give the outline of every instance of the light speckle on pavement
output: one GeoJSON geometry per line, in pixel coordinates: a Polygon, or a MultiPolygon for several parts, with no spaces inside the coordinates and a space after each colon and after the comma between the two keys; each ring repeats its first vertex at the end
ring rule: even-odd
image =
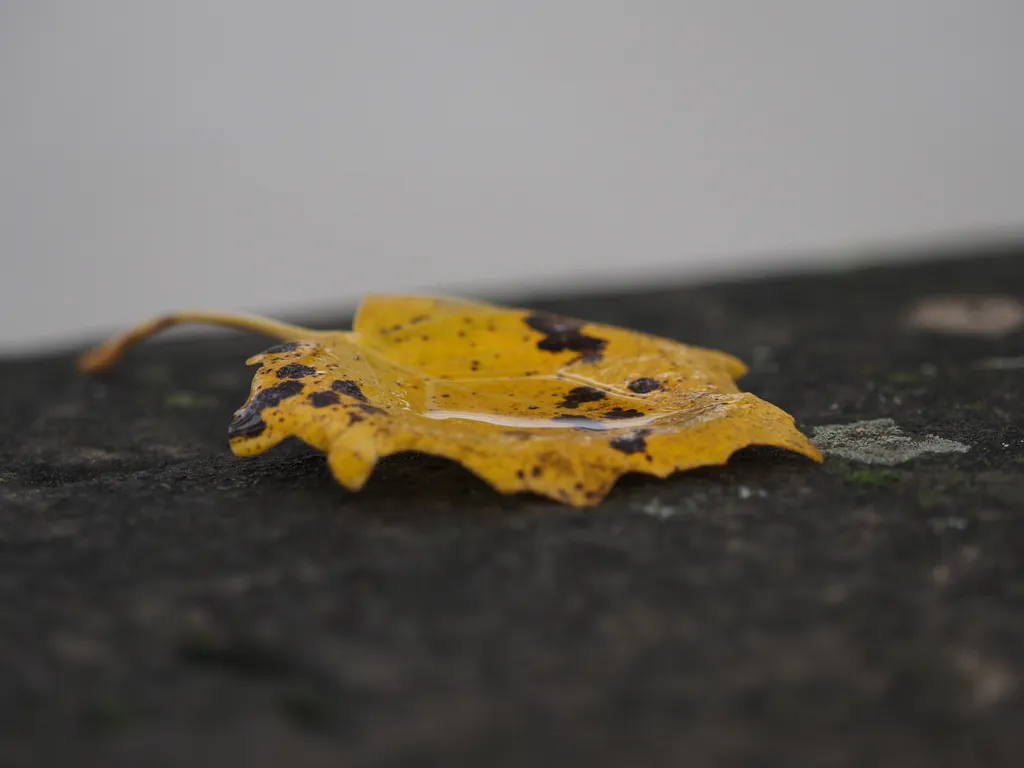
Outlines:
{"type": "Polygon", "coordinates": [[[915,436],[907,434],[889,417],[846,424],[827,425],[814,427],[812,439],[816,446],[826,454],[864,463],[892,466],[908,461],[926,453],[965,453],[970,447],[962,443],[932,435],[915,436]]]}

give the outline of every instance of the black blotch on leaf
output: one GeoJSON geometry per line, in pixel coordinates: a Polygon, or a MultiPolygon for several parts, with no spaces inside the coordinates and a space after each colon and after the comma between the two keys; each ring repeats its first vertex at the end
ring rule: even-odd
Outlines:
{"type": "Polygon", "coordinates": [[[313,406],[319,408],[325,407],[337,404],[341,401],[338,394],[332,391],[318,391],[310,394],[308,399],[313,406]]]}
{"type": "Polygon", "coordinates": [[[629,435],[625,435],[614,438],[609,441],[609,445],[614,449],[627,454],[632,454],[646,451],[646,443],[644,438],[652,432],[646,429],[644,430],[639,430],[629,435]]]}
{"type": "Polygon", "coordinates": [[[662,384],[658,380],[647,377],[632,380],[628,385],[629,390],[637,394],[646,394],[662,388],[662,384]]]}
{"type": "Polygon", "coordinates": [[[527,316],[524,321],[530,328],[545,335],[537,344],[538,349],[552,352],[571,351],[580,353],[580,360],[587,362],[599,361],[608,341],[597,337],[584,335],[582,331],[583,321],[542,312],[536,312],[527,316]]]}
{"type": "Polygon", "coordinates": [[[387,411],[378,407],[371,405],[362,404],[362,405],[357,406],[362,412],[369,414],[382,414],[386,415],[387,411]]]}
{"type": "Polygon", "coordinates": [[[620,407],[616,407],[603,414],[603,418],[614,420],[633,418],[641,417],[645,415],[644,413],[636,409],[624,409],[620,407]]]}
{"type": "Polygon", "coordinates": [[[260,354],[275,354],[294,351],[300,346],[298,342],[291,341],[282,343],[272,346],[260,354]]]}
{"type": "Polygon", "coordinates": [[[331,388],[335,392],[346,395],[362,402],[367,402],[366,396],[364,395],[356,382],[349,380],[337,380],[332,383],[331,388]]]}
{"type": "Polygon", "coordinates": [[[284,400],[297,394],[303,390],[303,386],[299,381],[289,380],[275,386],[264,389],[257,393],[228,427],[228,437],[252,437],[264,432],[266,425],[261,416],[263,409],[274,407],[284,400]]]}
{"type": "Polygon", "coordinates": [[[582,403],[598,401],[606,398],[606,393],[601,390],[588,386],[579,386],[570,390],[563,398],[558,407],[569,409],[577,409],[582,403]]]}
{"type": "Polygon", "coordinates": [[[312,375],[316,373],[316,369],[306,365],[296,363],[292,363],[283,366],[277,370],[277,378],[297,379],[312,375]]]}

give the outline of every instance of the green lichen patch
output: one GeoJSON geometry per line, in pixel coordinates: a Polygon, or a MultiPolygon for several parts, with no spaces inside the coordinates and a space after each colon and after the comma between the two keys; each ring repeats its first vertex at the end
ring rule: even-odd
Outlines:
{"type": "Polygon", "coordinates": [[[924,379],[923,375],[919,373],[910,371],[895,371],[886,376],[887,381],[893,384],[900,385],[907,385],[919,383],[924,379]]]}
{"type": "Polygon", "coordinates": [[[849,484],[865,488],[884,488],[894,486],[900,482],[900,475],[892,470],[878,469],[858,469],[847,472],[844,477],[844,481],[849,484]]]}
{"type": "Polygon", "coordinates": [[[110,697],[96,702],[82,712],[82,723],[92,729],[104,732],[116,732],[124,730],[140,718],[141,712],[136,704],[122,697],[110,697]]]}
{"type": "Polygon", "coordinates": [[[331,713],[330,701],[325,694],[309,686],[294,686],[280,695],[278,702],[281,713],[285,719],[301,729],[317,729],[322,727],[329,721],[331,713]]]}
{"type": "Polygon", "coordinates": [[[214,408],[220,405],[218,399],[210,395],[187,391],[176,391],[167,396],[164,403],[166,407],[189,410],[194,409],[201,409],[214,408]]]}

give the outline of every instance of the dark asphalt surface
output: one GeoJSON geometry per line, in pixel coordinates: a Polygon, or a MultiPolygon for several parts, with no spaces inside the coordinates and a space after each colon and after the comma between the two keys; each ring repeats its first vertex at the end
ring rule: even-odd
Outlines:
{"type": "Polygon", "coordinates": [[[906,321],[917,302],[938,295],[999,296],[1024,303],[1024,249],[1007,248],[983,257],[827,274],[544,301],[533,306],[724,349],[753,365],[744,387],[792,412],[803,429],[889,417],[911,436],[936,435],[969,447],[884,468],[830,455],[823,467],[770,449],[745,450],[726,467],[659,480],[629,477],[595,510],[577,511],[528,496],[502,497],[452,463],[411,455],[387,460],[359,495],[336,486],[318,454],[293,444],[252,460],[231,457],[224,430],[249,390],[245,359],[268,343],[242,334],[146,345],[99,381],[75,374],[72,354],[0,361],[0,765],[139,766],[638,766],[1016,766],[1024,753],[1024,428],[1024,328],[982,336],[913,330],[906,321]]]}

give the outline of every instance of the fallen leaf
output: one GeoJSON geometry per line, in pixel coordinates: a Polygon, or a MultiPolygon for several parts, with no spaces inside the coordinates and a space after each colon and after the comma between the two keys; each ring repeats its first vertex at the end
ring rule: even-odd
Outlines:
{"type": "Polygon", "coordinates": [[[81,370],[92,373],[109,367],[132,345],[162,329],[185,322],[207,322],[267,334],[283,341],[247,361],[258,366],[248,399],[229,428],[230,447],[239,457],[260,454],[292,435],[325,452],[334,478],[351,490],[362,488],[380,457],[412,450],[455,460],[503,493],[529,491],[579,507],[600,503],[623,473],[636,472],[664,477],[681,470],[725,463],[736,450],[753,445],[777,446],[821,462],[821,454],[783,410],[737,388],[735,380],[746,372],[745,365],[730,355],[616,327],[544,313],[454,299],[372,295],[359,308],[352,331],[316,331],[256,317],[200,312],[173,314],[146,323],[83,356],[81,370]]]}

